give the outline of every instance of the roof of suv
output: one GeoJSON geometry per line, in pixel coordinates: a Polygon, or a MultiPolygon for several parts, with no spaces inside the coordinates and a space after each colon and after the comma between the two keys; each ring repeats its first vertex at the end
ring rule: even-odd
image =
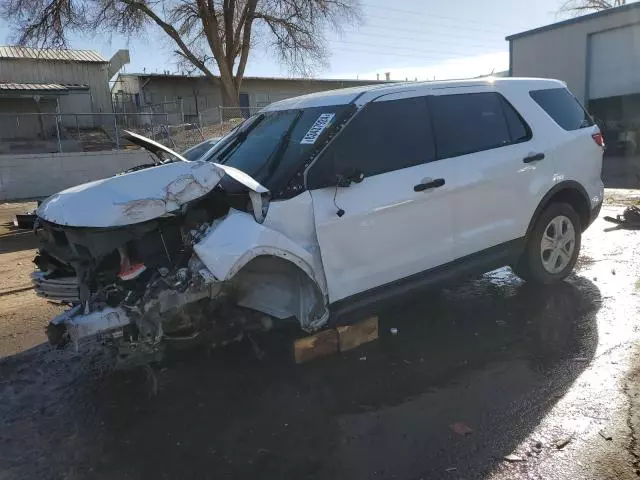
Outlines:
{"type": "Polygon", "coordinates": [[[502,88],[517,87],[525,87],[531,89],[543,89],[565,87],[564,83],[558,80],[537,78],[504,78],[484,77],[486,78],[475,79],[417,82],[405,82],[390,84],[379,84],[324,91],[291,98],[273,103],[265,107],[262,111],[273,111],[348,104],[363,96],[363,103],[367,103],[380,95],[416,90],[426,94],[430,91],[448,88],[456,88],[486,85],[494,85],[502,88]],[[366,95],[370,93],[376,95],[366,95]]]}

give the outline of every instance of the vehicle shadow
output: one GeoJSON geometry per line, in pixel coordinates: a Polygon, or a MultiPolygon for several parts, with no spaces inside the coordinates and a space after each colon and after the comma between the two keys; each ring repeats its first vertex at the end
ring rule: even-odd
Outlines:
{"type": "Polygon", "coordinates": [[[562,284],[546,288],[530,286],[503,272],[477,279],[380,313],[380,339],[359,349],[299,366],[292,364],[283,342],[267,345],[267,359],[260,362],[251,356],[249,344],[240,344],[224,350],[180,356],[150,379],[142,370],[110,374],[92,387],[90,405],[75,409],[75,414],[92,421],[85,425],[100,442],[100,448],[83,459],[95,478],[185,478],[189,477],[234,478],[446,478],[453,467],[457,477],[481,477],[521,443],[587,366],[598,344],[596,315],[602,301],[597,286],[584,277],[574,277],[562,284]],[[398,328],[397,336],[389,333],[390,327],[398,328]]]}
{"type": "Polygon", "coordinates": [[[527,285],[503,270],[380,312],[380,339],[349,352],[299,365],[292,363],[288,332],[272,332],[263,343],[267,359],[257,360],[248,341],[213,351],[202,350],[175,356],[152,374],[144,369],[116,372],[103,370],[104,358],[97,350],[61,353],[40,347],[0,361],[0,468],[11,478],[224,478],[271,479],[294,478],[449,478],[454,467],[456,477],[479,478],[522,443],[590,362],[598,342],[596,316],[602,300],[597,286],[584,277],[576,277],[549,289],[527,285]]]}
{"type": "Polygon", "coordinates": [[[0,225],[0,254],[20,251],[34,249],[38,247],[38,240],[36,235],[31,231],[18,229],[12,224],[9,223],[0,225]]]}

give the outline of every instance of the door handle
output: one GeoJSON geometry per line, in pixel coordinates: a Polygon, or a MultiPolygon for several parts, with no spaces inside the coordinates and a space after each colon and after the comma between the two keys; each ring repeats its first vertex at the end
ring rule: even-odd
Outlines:
{"type": "Polygon", "coordinates": [[[420,192],[428,189],[437,188],[442,186],[445,185],[445,180],[442,178],[437,178],[439,179],[430,180],[423,183],[418,184],[414,186],[414,191],[416,192],[420,192]]]}
{"type": "Polygon", "coordinates": [[[535,154],[532,154],[524,158],[523,161],[525,163],[529,163],[537,161],[543,160],[545,157],[544,153],[539,153],[535,154]]]}

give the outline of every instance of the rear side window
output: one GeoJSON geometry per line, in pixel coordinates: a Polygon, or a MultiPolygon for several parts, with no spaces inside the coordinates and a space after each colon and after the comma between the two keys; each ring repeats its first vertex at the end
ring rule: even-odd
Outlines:
{"type": "Polygon", "coordinates": [[[424,97],[411,98],[369,103],[353,120],[328,148],[321,160],[323,167],[329,175],[339,173],[348,168],[359,169],[366,177],[406,168],[434,160],[434,143],[427,111],[426,101],[424,97]]]}
{"type": "Polygon", "coordinates": [[[438,158],[446,158],[496,148],[515,143],[528,140],[532,136],[529,128],[512,106],[500,94],[493,92],[435,96],[429,98],[429,104],[433,119],[438,158]]]}
{"type": "Polygon", "coordinates": [[[593,121],[576,98],[565,88],[556,88],[554,89],[535,90],[530,92],[530,95],[536,103],[538,103],[555,122],[564,129],[569,131],[592,126],[593,121]]]}

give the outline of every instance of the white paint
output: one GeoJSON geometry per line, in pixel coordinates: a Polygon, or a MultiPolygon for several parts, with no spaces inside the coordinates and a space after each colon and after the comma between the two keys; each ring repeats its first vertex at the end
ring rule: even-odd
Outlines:
{"type": "Polygon", "coordinates": [[[335,188],[331,187],[312,191],[316,229],[329,291],[329,298],[332,302],[454,260],[454,240],[453,205],[455,200],[448,182],[455,184],[458,173],[453,162],[439,161],[416,166],[366,178],[360,183],[337,189],[336,204],[346,213],[340,218],[333,200],[335,188]],[[434,178],[446,178],[447,184],[437,189],[415,192],[413,187],[427,177],[434,178]]]}
{"type": "MultiPolygon", "coordinates": [[[[50,222],[65,226],[88,227],[111,227],[128,225],[147,221],[177,210],[186,203],[201,197],[210,192],[220,181],[225,173],[261,196],[252,199],[259,212],[263,212],[262,195],[268,194],[268,190],[245,173],[231,167],[203,161],[189,162],[185,160],[180,162],[170,163],[76,186],[55,194],[44,201],[37,211],[38,216],[50,222]]],[[[169,149],[162,146],[162,150],[173,152],[169,149]]]]}
{"type": "Polygon", "coordinates": [[[135,144],[152,152],[162,151],[169,154],[174,157],[181,161],[187,162],[188,160],[178,153],[154,140],[148,138],[131,131],[127,130],[123,130],[123,137],[135,144]]]}
{"type": "Polygon", "coordinates": [[[258,224],[250,214],[232,209],[222,221],[210,229],[202,240],[194,246],[194,250],[205,265],[215,276],[219,280],[223,281],[231,278],[245,265],[254,258],[261,255],[272,255],[280,257],[294,263],[306,273],[318,284],[322,284],[313,268],[314,262],[313,253],[281,233],[276,231],[264,224],[258,224]]]}
{"type": "Polygon", "coordinates": [[[81,185],[65,190],[48,198],[37,210],[38,216],[50,222],[62,225],[82,227],[110,227],[127,225],[147,221],[177,210],[184,204],[206,194],[216,186],[224,174],[215,164],[203,162],[177,162],[150,168],[81,185]]]}
{"type": "Polygon", "coordinates": [[[320,253],[315,237],[311,197],[307,191],[289,200],[273,202],[263,224],[257,223],[249,214],[232,209],[225,218],[210,228],[204,238],[194,246],[195,253],[218,280],[225,281],[233,280],[239,289],[239,304],[279,318],[297,317],[303,329],[311,331],[321,327],[328,319],[326,286],[320,253]],[[275,257],[286,263],[265,264],[267,257],[275,257]]]}
{"type": "Polygon", "coordinates": [[[461,80],[452,80],[433,82],[421,82],[395,83],[372,85],[320,92],[288,99],[273,103],[261,110],[265,112],[348,104],[354,101],[357,106],[361,106],[380,97],[395,94],[401,99],[403,95],[408,97],[429,94],[442,89],[453,89],[467,86],[496,85],[503,89],[522,89],[553,88],[565,85],[556,80],[537,78],[503,78],[485,77],[485,78],[461,80]]]}
{"type": "Polygon", "coordinates": [[[492,81],[450,82],[396,86],[363,93],[356,103],[364,104],[383,91],[387,92],[379,101],[430,95],[459,94],[489,91],[501,92],[520,112],[533,130],[533,138],[527,142],[437,161],[366,178],[360,183],[337,189],[333,187],[312,191],[316,229],[331,302],[395,281],[511,240],[523,237],[538,205],[544,196],[560,179],[577,181],[586,189],[593,207],[602,200],[603,185],[600,177],[602,150],[591,138],[597,127],[568,132],[560,128],[530,97],[529,90],[565,86],[559,81],[534,79],[493,79],[492,81]],[[432,190],[414,192],[412,187],[426,178],[444,178],[445,186],[432,190]],[[545,160],[524,165],[523,159],[531,153],[545,153],[545,160]],[[336,213],[338,206],[345,212],[341,218],[336,213]]]}

